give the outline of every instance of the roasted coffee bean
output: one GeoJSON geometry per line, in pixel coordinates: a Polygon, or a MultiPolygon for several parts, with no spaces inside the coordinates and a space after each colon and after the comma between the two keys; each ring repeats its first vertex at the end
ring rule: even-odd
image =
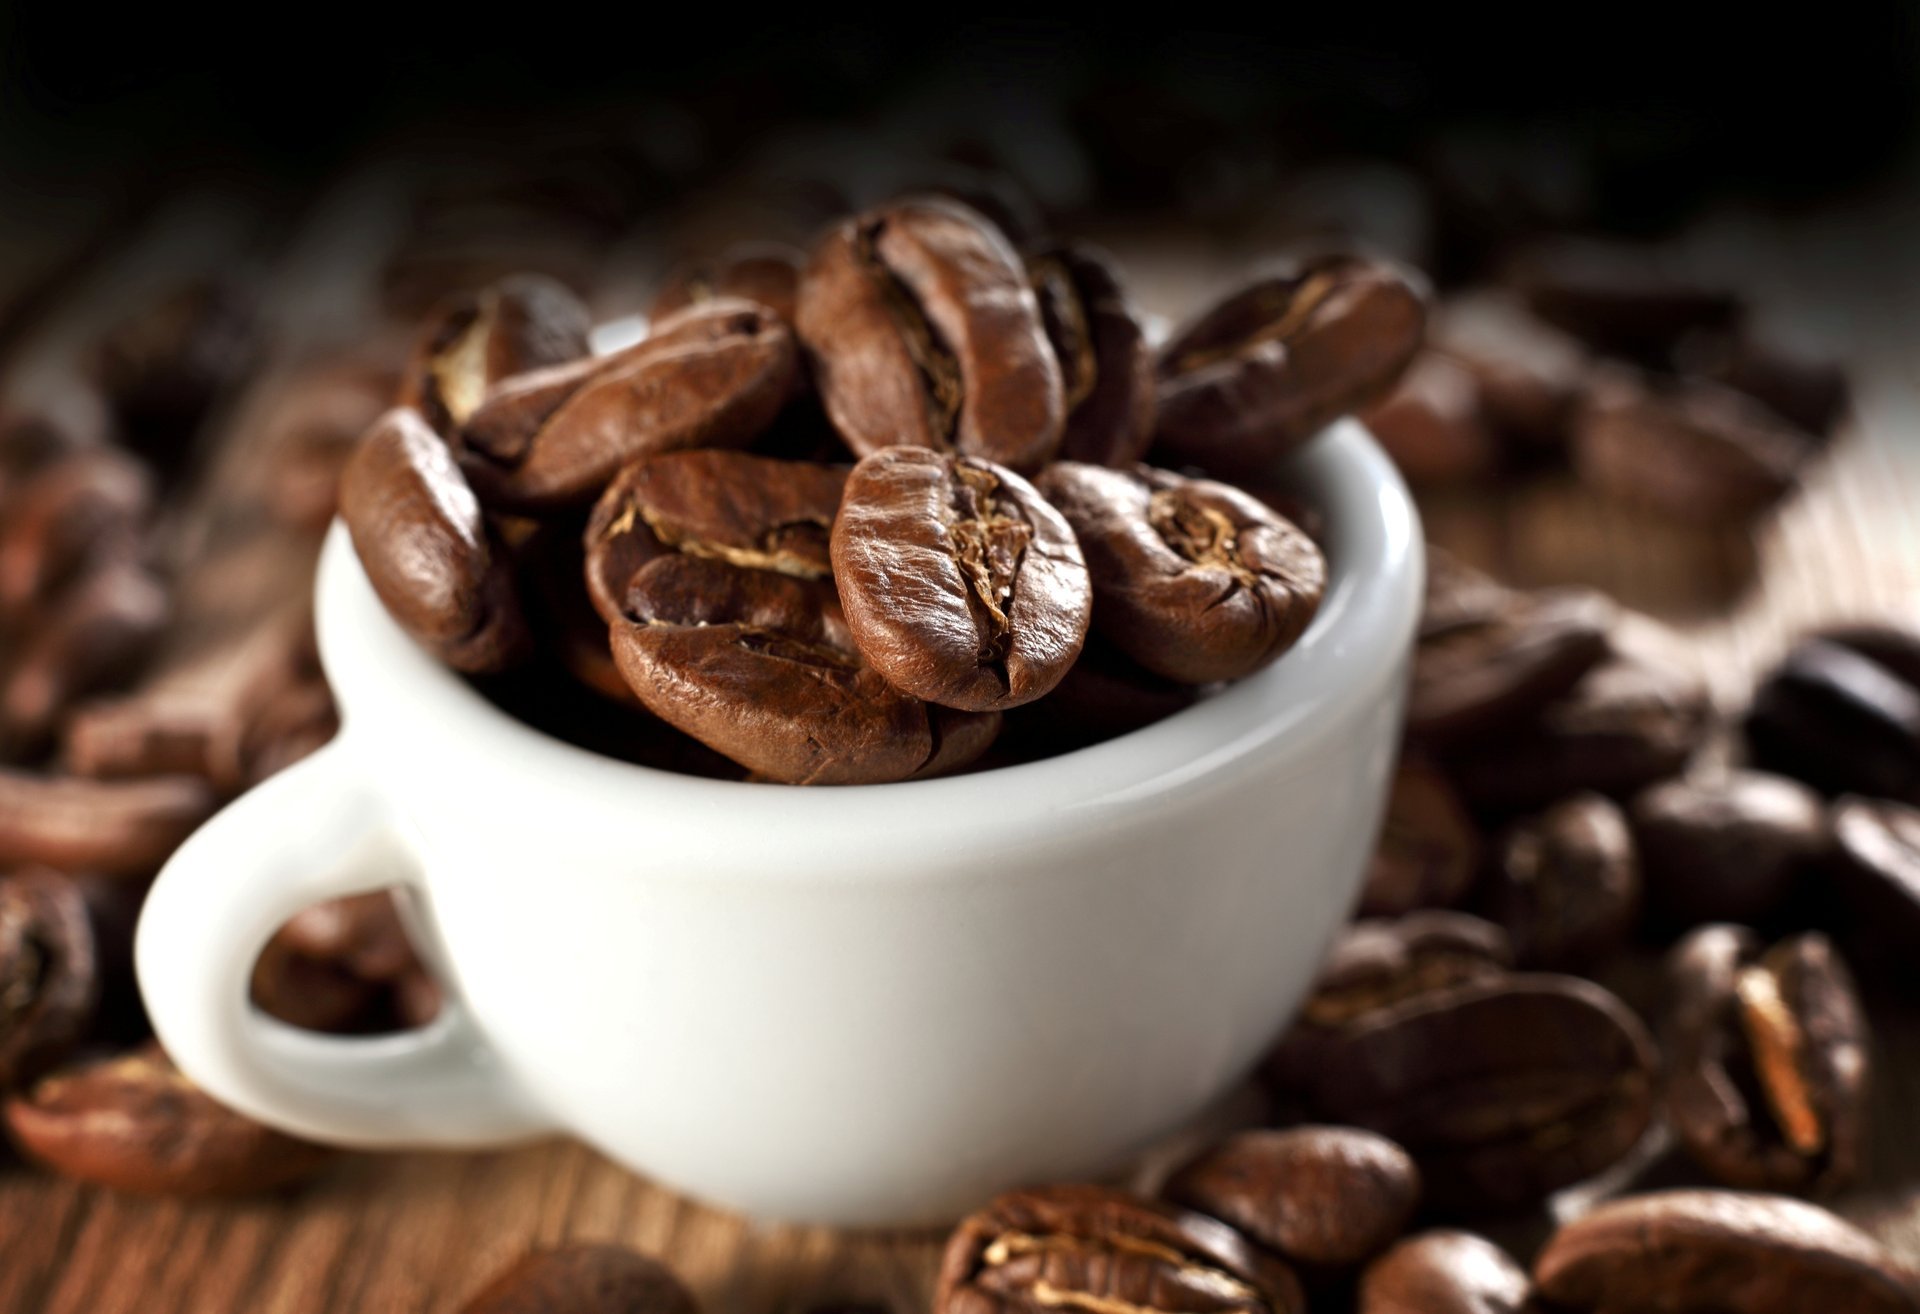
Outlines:
{"type": "Polygon", "coordinates": [[[1573,690],[1604,659],[1617,611],[1605,597],[1584,588],[1561,588],[1528,593],[1505,591],[1483,593],[1487,606],[1475,612],[1460,608],[1451,619],[1430,608],[1423,620],[1408,699],[1407,724],[1410,735],[1432,742],[1467,739],[1519,723],[1573,690]]]}
{"type": "Polygon", "coordinates": [[[1046,336],[1041,311],[1018,256],[988,220],[961,204],[940,198],[914,198],[854,217],[829,232],[814,249],[801,284],[796,319],[826,411],[848,444],[862,457],[896,444],[973,457],[1027,472],[1045,465],[1060,445],[1066,413],[1061,370],[1046,336]]]}
{"type": "Polygon", "coordinates": [[[1831,433],[1848,411],[1850,389],[1845,371],[1837,361],[1799,352],[1758,335],[1749,328],[1737,331],[1705,330],[1688,334],[1672,352],[1672,366],[1681,374],[1703,378],[1756,399],[1808,435],[1823,437],[1831,433]]]}
{"type": "Polygon", "coordinates": [[[279,934],[289,946],[318,959],[340,962],[356,975],[371,981],[392,982],[419,968],[419,960],[407,935],[391,891],[376,892],[329,901],[302,911],[287,922],[279,934]]]}
{"type": "Polygon", "coordinates": [[[711,260],[686,261],[670,271],[649,309],[649,317],[657,322],[697,304],[723,298],[748,300],[767,307],[789,325],[795,323],[800,276],[806,255],[782,243],[749,242],[730,247],[711,260]]]}
{"type": "Polygon", "coordinates": [[[376,1018],[381,1002],[381,986],[349,972],[339,964],[300,953],[288,945],[283,934],[278,934],[265,945],[251,972],[249,994],[251,1002],[261,1012],[296,1029],[332,1034],[353,1034],[379,1029],[376,1018]]]}
{"type": "Polygon", "coordinates": [[[1481,912],[1508,932],[1519,966],[1533,968],[1569,968],[1590,964],[1625,944],[1640,908],[1641,873],[1631,834],[1621,808],[1603,796],[1583,792],[1510,829],[1478,895],[1481,912]]]}
{"type": "Polygon", "coordinates": [[[0,518],[0,620],[24,618],[35,604],[48,600],[93,560],[133,557],[153,504],[152,480],[145,467],[123,450],[106,447],[77,451],[40,469],[11,493],[0,518]]]}
{"type": "Polygon", "coordinates": [[[390,614],[409,634],[461,671],[490,671],[510,665],[524,656],[530,642],[514,586],[511,562],[447,447],[416,412],[398,408],[384,416],[362,442],[345,473],[341,493],[341,513],[368,578],[390,614]]]}
{"type": "Polygon", "coordinates": [[[699,1303],[669,1268],[657,1260],[611,1244],[574,1244],[530,1253],[493,1278],[485,1288],[460,1308],[465,1314],[699,1314],[699,1303]]]}
{"type": "Polygon", "coordinates": [[[112,445],[116,429],[104,398],[90,382],[71,373],[10,381],[4,397],[0,397],[0,506],[15,490],[41,470],[78,451],[112,445]]]}
{"type": "Polygon", "coordinates": [[[1465,370],[1476,384],[1482,416],[1498,438],[1523,450],[1551,451],[1565,448],[1576,411],[1588,385],[1591,360],[1577,341],[1531,316],[1518,302],[1494,292],[1451,298],[1441,312],[1433,337],[1436,350],[1465,370]]]}
{"type": "Polygon", "coordinates": [[[934,1314],[1027,1314],[1063,1307],[1087,1310],[1204,1311],[1208,1314],[1294,1314],[1307,1308],[1297,1280],[1284,1263],[1259,1251],[1225,1223],[1117,1190],[1093,1186],[1059,1186],[1009,1192],[961,1222],[947,1244],[933,1304],[934,1314]]]}
{"type": "Polygon", "coordinates": [[[1827,793],[1856,792],[1920,804],[1920,686],[1866,653],[1819,636],[1802,641],[1760,682],[1743,726],[1754,764],[1804,781],[1827,793]]]}
{"type": "Polygon", "coordinates": [[[721,560],[734,565],[807,579],[830,578],[829,536],[846,480],[846,472],[829,466],[722,451],[690,451],[645,458],[623,469],[597,503],[585,533],[587,587],[597,610],[610,624],[625,613],[625,590],[633,575],[647,562],[668,551],[721,560]]]}
{"type": "Polygon", "coordinates": [[[155,691],[90,702],[75,711],[66,724],[61,759],[65,769],[77,775],[102,779],[121,779],[174,774],[196,775],[212,780],[215,746],[223,737],[238,735],[220,725],[220,712],[213,700],[186,693],[176,695],[155,691]]]}
{"type": "Polygon", "coordinates": [[[1360,1281],[1354,1314],[1522,1314],[1533,1307],[1528,1304],[1531,1284],[1526,1273],[1505,1251],[1482,1237],[1461,1231],[1437,1230],[1420,1233],[1398,1244],[1367,1267],[1360,1281]]]}
{"type": "Polygon", "coordinates": [[[1677,945],[1668,961],[1668,1004],[1661,1036],[1666,1061],[1665,1105],[1669,1121],[1689,1154],[1722,1184],[1752,1189],[1827,1192],[1846,1184],[1859,1172],[1865,1144],[1870,1063],[1866,1024],[1850,975],[1824,935],[1802,934],[1768,948],[1744,927],[1704,926],[1677,945]]]}
{"type": "Polygon", "coordinates": [[[32,868],[0,876],[0,1092],[21,1087],[61,1060],[85,1038],[94,1018],[100,990],[100,971],[92,925],[82,893],[75,883],[59,873],[32,868]]]}
{"type": "Polygon", "coordinates": [[[22,760],[36,755],[49,744],[61,718],[77,699],[128,680],[149,660],[171,617],[168,591],[142,566],[128,559],[103,561],[46,606],[0,678],[0,756],[22,760]]]}
{"type": "Polygon", "coordinates": [[[1264,1071],[1271,1085],[1294,1092],[1311,1083],[1321,1047],[1396,1007],[1437,996],[1469,984],[1498,980],[1506,976],[1513,963],[1512,947],[1503,929],[1462,912],[1426,911],[1391,919],[1369,919],[1352,922],[1334,942],[1295,1021],[1269,1056],[1264,1071]]]}
{"type": "Polygon", "coordinates": [[[1155,357],[1140,316],[1130,302],[1113,263],[1105,253],[1081,243],[1057,243],[1032,250],[1026,257],[1026,271],[1037,295],[1047,335],[1062,372],[1066,411],[1065,429],[1057,455],[1061,459],[1122,468],[1142,458],[1152,438],[1156,411],[1155,357]]]}
{"type": "Polygon", "coordinates": [[[133,949],[137,925],[151,881],[143,877],[111,876],[86,871],[69,877],[83,901],[91,934],[98,981],[97,1001],[84,1045],[134,1045],[153,1035],[136,978],[133,949]]]}
{"type": "Polygon", "coordinates": [[[1511,1209],[1529,1206],[1616,1163],[1638,1143],[1654,1112],[1654,1050],[1643,1025],[1617,998],[1591,982],[1561,976],[1517,975],[1461,985],[1382,1010],[1333,1035],[1318,1050],[1306,1094],[1320,1116],[1379,1132],[1404,1146],[1419,1164],[1428,1198],[1441,1209],[1511,1209]]]}
{"type": "Polygon", "coordinates": [[[1716,921],[1760,922],[1774,914],[1827,850],[1828,832],[1825,810],[1817,794],[1795,780],[1756,771],[1730,770],[1658,784],[1635,797],[1629,813],[1643,868],[1647,898],[1656,923],[1675,929],[1716,921]]]}
{"type": "Polygon", "coordinates": [[[20,771],[0,770],[0,868],[37,863],[65,871],[90,871],[113,875],[149,875],[214,809],[217,799],[204,780],[194,777],[172,776],[123,781],[98,781],[72,777],[47,777],[20,771]]]}
{"type": "Polygon", "coordinates": [[[1835,905],[1833,927],[1858,965],[1903,986],[1912,982],[1914,946],[1920,945],[1920,809],[1887,800],[1847,797],[1836,802],[1831,815],[1834,860],[1831,871],[1831,898],[1835,905]]]}
{"type": "Polygon", "coordinates": [[[1160,351],[1156,457],[1165,465],[1196,464],[1222,476],[1260,472],[1336,420],[1387,396],[1422,344],[1426,315],[1426,292],[1410,274],[1384,262],[1334,254],[1267,274],[1218,302],[1176,332],[1160,351]]]}
{"type": "Polygon", "coordinates": [[[391,892],[381,891],[323,903],[302,911],[280,928],[264,949],[252,976],[252,996],[256,1006],[285,1022],[304,1029],[342,1033],[370,1033],[420,1025],[437,1011],[437,999],[422,1009],[423,997],[435,989],[404,930],[391,892]]]}
{"type": "Polygon", "coordinates": [[[323,530],[337,511],[339,481],[360,437],[380,418],[401,386],[399,372],[383,359],[350,355],[317,357],[278,380],[261,409],[258,442],[266,457],[262,495],[276,522],[296,530],[323,530]]]}
{"type": "Polygon", "coordinates": [[[877,783],[953,768],[956,754],[987,748],[999,718],[949,717],[890,684],[849,645],[828,583],[736,566],[724,561],[676,554],[657,559],[635,576],[626,596],[632,614],[612,626],[612,648],[621,672],[642,703],[663,720],[750,769],[779,782],[807,784],[877,783]]]}
{"type": "Polygon", "coordinates": [[[1396,917],[1422,909],[1443,908],[1462,902],[1479,872],[1482,844],[1480,833],[1446,778],[1429,765],[1404,757],[1395,770],[1380,834],[1359,904],[1362,917],[1396,917]]]}
{"type": "Polygon", "coordinates": [[[1643,247],[1589,240],[1563,240],[1525,252],[1509,274],[1532,312],[1601,351],[1656,365],[1664,361],[1681,338],[1695,329],[1724,329],[1739,323],[1745,306],[1733,291],[1686,277],[1661,256],[1643,247]]]}
{"type": "Polygon", "coordinates": [[[1308,1274],[1322,1276],[1359,1266],[1399,1237],[1420,1198],[1420,1176],[1411,1158],[1393,1141],[1353,1128],[1313,1126],[1240,1133],[1206,1150],[1175,1172],[1162,1191],[1171,1201],[1223,1221],[1308,1274]]]}
{"type": "Polygon", "coordinates": [[[1442,765],[1472,807],[1499,812],[1532,811],[1583,789],[1622,799],[1655,782],[1681,774],[1710,729],[1711,706],[1703,680],[1651,645],[1631,648],[1597,665],[1568,693],[1519,726],[1466,745],[1452,746],[1442,765]]]}
{"type": "Polygon", "coordinates": [[[590,319],[586,306],[565,286],[541,275],[519,275],[449,301],[431,316],[412,353],[396,404],[419,411],[436,432],[451,434],[468,421],[492,387],[510,376],[587,357],[590,319]]]}
{"type": "Polygon", "coordinates": [[[256,710],[243,731],[240,749],[247,786],[256,784],[316,752],[337,734],[340,723],[338,710],[327,683],[316,679],[288,686],[256,710]]]}
{"type": "Polygon", "coordinates": [[[1515,606],[1515,592],[1441,547],[1430,543],[1426,547],[1426,575],[1419,633],[1422,638],[1437,637],[1462,628],[1483,624],[1487,618],[1515,606]]]}
{"type": "Polygon", "coordinates": [[[701,303],[656,325],[647,338],[623,351],[517,376],[490,392],[462,429],[463,467],[482,500],[492,507],[541,513],[590,503],[624,464],[646,455],[695,447],[742,447],[768,429],[790,393],[798,360],[791,330],[765,307],[751,302],[723,299],[701,303]]]}
{"type": "Polygon", "coordinates": [[[1147,670],[1092,632],[1080,654],[1051,694],[1008,714],[1003,745],[1036,758],[1052,756],[1140,730],[1192,705],[1199,696],[1194,686],[1170,681],[1147,670]]]}
{"type": "Polygon", "coordinates": [[[864,658],[892,685],[928,701],[965,710],[1002,710],[1040,698],[1060,681],[1081,650],[1089,625],[1092,595],[1086,563],[1067,523],[1019,474],[973,457],[951,457],[919,447],[886,448],[863,459],[849,477],[830,541],[834,576],[853,638],[864,658]]]}
{"type": "Polygon", "coordinates": [[[1735,392],[1702,382],[1657,382],[1611,377],[1590,392],[1574,424],[1572,444],[1575,466],[1586,484],[1600,493],[1651,508],[1695,524],[1738,524],[1779,503],[1797,484],[1800,472],[1817,448],[1813,440],[1764,407],[1735,392]]]}
{"type": "Polygon", "coordinates": [[[1144,667],[1167,678],[1195,685],[1241,678],[1275,661],[1299,639],[1317,610],[1326,588],[1326,562],[1318,547],[1297,528],[1257,500],[1229,486],[1141,466],[1126,471],[1062,461],[1041,474],[1036,486],[1065,518],[1086,560],[1102,635],[1144,667]]]}
{"type": "Polygon", "coordinates": [[[1802,1314],[1815,1310],[1852,1314],[1911,1314],[1920,1307],[1910,1272],[1872,1238],[1824,1209],[1788,1198],[1733,1192],[1688,1190],[1652,1193],[1610,1201],[1560,1228],[1537,1257],[1533,1271],[1537,1292],[1553,1309],[1579,1314],[1632,1309],[1667,1314],[1802,1314]]]}
{"type": "Polygon", "coordinates": [[[115,1189],[143,1194],[203,1196],[251,1194],[275,1189],[311,1177],[334,1156],[331,1150],[275,1132],[221,1106],[182,1075],[155,1043],[128,1054],[56,1070],[7,1102],[4,1117],[15,1141],[26,1153],[63,1175],[115,1189]]]}
{"type": "Polygon", "coordinates": [[[1501,461],[1496,438],[1482,404],[1478,382],[1468,370],[1447,356],[1428,351],[1417,358],[1390,394],[1358,414],[1361,420],[1411,484],[1429,486],[1463,482],[1492,475],[1501,461]]]}
{"type": "Polygon", "coordinates": [[[237,277],[197,277],[163,289],[112,325],[91,348],[93,372],[131,436],[170,446],[186,436],[222,392],[237,382],[262,355],[263,340],[252,292],[237,277]]]}

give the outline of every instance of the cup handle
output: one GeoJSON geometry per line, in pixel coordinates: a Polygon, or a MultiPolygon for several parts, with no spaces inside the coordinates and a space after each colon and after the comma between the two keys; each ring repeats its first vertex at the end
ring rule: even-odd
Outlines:
{"type": "Polygon", "coordinates": [[[553,1128],[503,1067],[462,1003],[450,993],[439,1017],[421,1029],[367,1039],[327,1036],[286,1026],[252,1007],[248,993],[253,964],[270,937],[293,914],[322,901],[417,881],[418,863],[397,836],[391,815],[357,767],[345,735],[240,797],[194,834],[169,860],[149,893],[137,932],[135,954],[139,981],[156,1033],[180,1069],[216,1098],[259,1121],[314,1140],[360,1146],[484,1146],[535,1136],[553,1128]]]}

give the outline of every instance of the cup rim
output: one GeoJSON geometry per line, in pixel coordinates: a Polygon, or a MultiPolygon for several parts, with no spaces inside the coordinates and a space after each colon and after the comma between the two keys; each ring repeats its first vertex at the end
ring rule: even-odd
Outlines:
{"type": "Polygon", "coordinates": [[[343,741],[383,741],[365,760],[376,773],[406,763],[396,780],[417,777],[423,762],[469,779],[477,800],[502,797],[505,789],[484,782],[511,773],[520,801],[514,810],[551,827],[646,800],[652,813],[675,808],[749,827],[799,824],[894,831],[909,825],[920,836],[962,817],[990,826],[1010,844],[1024,821],[1031,836],[1047,832],[1040,816],[1111,812],[1195,789],[1254,758],[1297,758],[1383,698],[1397,698],[1424,590],[1424,542],[1415,503],[1396,468],[1357,420],[1340,421],[1276,465],[1274,483],[1303,491],[1325,513],[1329,584],[1322,606],[1299,642],[1275,663],[1148,727],[1046,759],[932,779],[805,789],[692,776],[614,759],[548,735],[496,706],[402,631],[373,593],[342,522],[333,523],[322,551],[316,584],[316,622],[322,663],[341,703],[343,741]]]}

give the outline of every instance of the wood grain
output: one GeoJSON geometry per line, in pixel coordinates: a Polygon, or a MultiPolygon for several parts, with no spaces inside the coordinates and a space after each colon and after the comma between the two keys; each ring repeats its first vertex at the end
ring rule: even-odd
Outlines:
{"type": "MultiPolygon", "coordinates": [[[[570,1239],[617,1240],[669,1259],[715,1314],[790,1314],[830,1301],[873,1300],[899,1311],[924,1309],[941,1238],[757,1225],[676,1197],[575,1144],[553,1143],[503,1153],[351,1157],[321,1183],[286,1197],[228,1203],[130,1199],[64,1182],[18,1165],[0,1165],[0,1313],[18,1314],[320,1314],[335,1311],[451,1311],[492,1272],[530,1247],[570,1239]]],[[[1709,533],[1597,503],[1567,483],[1425,499],[1431,536],[1520,582],[1588,580],[1679,628],[1724,705],[1738,704],[1755,669],[1778,652],[1784,636],[1817,619],[1872,613],[1920,618],[1920,314],[1920,281],[1902,237],[1907,206],[1892,203],[1796,230],[1732,218],[1701,240],[1716,266],[1768,289],[1772,308],[1864,363],[1858,419],[1796,501],[1755,533],[1709,533]],[[1861,279],[1855,264],[1879,259],[1884,277],[1861,279]]],[[[1868,1183],[1838,1202],[1843,1211],[1920,1261],[1920,1017],[1880,1005],[1879,1144],[1868,1183]]],[[[1150,244],[1127,254],[1157,307],[1176,313],[1219,277],[1220,255],[1150,244]]],[[[1643,1180],[1679,1181],[1671,1161],[1653,1155],[1643,1180]]],[[[1501,1236],[1521,1246],[1539,1231],[1521,1223],[1501,1236]]]]}

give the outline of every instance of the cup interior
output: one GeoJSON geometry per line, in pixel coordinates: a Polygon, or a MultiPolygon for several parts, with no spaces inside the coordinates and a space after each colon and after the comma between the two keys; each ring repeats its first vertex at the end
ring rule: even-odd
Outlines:
{"type": "Polygon", "coordinates": [[[466,777],[480,790],[510,775],[521,799],[550,818],[629,803],[639,789],[657,806],[750,808],[769,825],[800,817],[849,825],[878,824],[908,806],[921,816],[1011,818],[1043,798],[1051,811],[1121,801],[1140,792],[1181,788],[1252,753],[1306,753],[1348,719],[1357,701],[1379,699],[1399,677],[1417,619],[1423,582],[1423,542],[1413,501],[1394,466],[1357,422],[1337,424],[1279,465],[1268,485],[1298,496],[1322,513],[1330,583],[1319,613],[1297,644],[1273,665],[1143,729],[1046,759],[937,779],[804,790],[684,775],[613,759],[552,737],[498,707],[409,638],[388,615],[364,575],[342,524],[332,526],[317,583],[317,622],[323,663],[341,701],[346,736],[375,739],[370,764],[400,771],[434,771],[466,777]]]}

